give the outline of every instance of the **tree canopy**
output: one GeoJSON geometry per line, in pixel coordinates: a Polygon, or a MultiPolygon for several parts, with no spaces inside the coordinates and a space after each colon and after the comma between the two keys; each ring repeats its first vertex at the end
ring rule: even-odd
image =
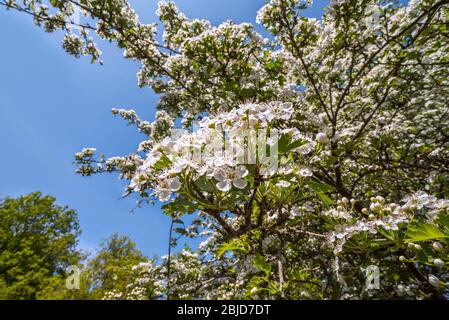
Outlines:
{"type": "Polygon", "coordinates": [[[72,299],[97,300],[109,297],[118,298],[155,298],[155,279],[144,284],[140,281],[142,273],[140,269],[155,264],[136,248],[136,244],[128,236],[121,236],[116,233],[101,243],[97,251],[91,253],[91,257],[77,248],[78,238],[81,232],[76,212],[70,208],[57,205],[54,197],[44,196],[38,191],[28,195],[12,198],[5,198],[0,203],[0,300],[72,299]],[[71,276],[76,276],[78,286],[66,287],[71,276]],[[141,283],[137,289],[131,285],[136,282],[141,283]],[[76,270],[76,275],[70,270],[76,270]]]}
{"type": "Polygon", "coordinates": [[[134,294],[129,288],[129,284],[137,280],[134,275],[133,268],[141,263],[147,262],[148,258],[143,255],[136,247],[136,245],[128,236],[120,236],[116,233],[101,244],[99,250],[95,256],[88,262],[85,270],[83,270],[82,276],[85,281],[89,283],[88,290],[88,295],[89,299],[100,299],[104,298],[105,294],[113,291],[128,294],[134,294]]]}
{"type": "Polygon", "coordinates": [[[0,203],[0,299],[37,299],[41,293],[66,277],[66,268],[71,265],[75,265],[79,263],[82,255],[76,250],[77,238],[80,232],[76,211],[55,204],[55,198],[36,192],[28,195],[16,198],[5,198],[0,203]]]}

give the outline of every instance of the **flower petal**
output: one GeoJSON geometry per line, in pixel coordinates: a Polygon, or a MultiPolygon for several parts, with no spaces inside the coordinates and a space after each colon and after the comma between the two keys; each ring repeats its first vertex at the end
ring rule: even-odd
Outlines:
{"type": "Polygon", "coordinates": [[[218,181],[224,181],[226,178],[226,172],[221,168],[216,168],[213,173],[213,177],[218,181]]]}
{"type": "Polygon", "coordinates": [[[239,179],[244,177],[248,174],[248,170],[244,166],[240,166],[235,169],[235,178],[239,179]]]}
{"type": "Polygon", "coordinates": [[[179,177],[176,177],[172,179],[171,180],[169,183],[169,187],[171,191],[178,191],[181,187],[181,183],[178,178],[179,177]]]}
{"type": "Polygon", "coordinates": [[[220,191],[227,192],[231,189],[231,184],[229,180],[223,180],[225,181],[221,181],[216,184],[217,187],[220,191]]]}
{"type": "Polygon", "coordinates": [[[247,182],[243,179],[236,179],[238,180],[234,180],[233,183],[234,186],[239,189],[243,189],[247,186],[247,182]]]}

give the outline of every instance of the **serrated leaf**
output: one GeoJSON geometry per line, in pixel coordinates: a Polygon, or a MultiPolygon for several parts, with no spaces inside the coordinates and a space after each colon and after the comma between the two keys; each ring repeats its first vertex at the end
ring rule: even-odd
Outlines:
{"type": "Polygon", "coordinates": [[[331,200],[328,196],[321,192],[316,192],[316,193],[325,207],[328,207],[332,205],[333,203],[332,198],[331,200]]]}
{"type": "Polygon", "coordinates": [[[413,226],[409,226],[409,227],[406,233],[406,239],[405,241],[409,243],[412,242],[417,242],[435,239],[443,238],[447,238],[448,236],[446,235],[439,229],[435,226],[431,224],[422,224],[424,225],[413,226]]]}
{"type": "Polygon", "coordinates": [[[328,192],[332,192],[334,189],[334,187],[330,186],[330,185],[314,181],[309,181],[308,184],[314,191],[322,192],[323,193],[328,192]]]}
{"type": "Polygon", "coordinates": [[[326,208],[333,204],[333,200],[326,195],[325,192],[330,192],[335,189],[333,187],[326,184],[319,183],[315,181],[309,181],[308,184],[315,192],[320,199],[326,208]]]}
{"type": "Polygon", "coordinates": [[[254,266],[262,271],[267,275],[271,272],[271,265],[267,262],[263,256],[259,255],[258,255],[253,259],[254,266]]]}
{"type": "Polygon", "coordinates": [[[216,253],[217,257],[219,258],[228,251],[245,251],[242,245],[231,242],[232,243],[225,243],[218,246],[218,249],[216,253]]]}

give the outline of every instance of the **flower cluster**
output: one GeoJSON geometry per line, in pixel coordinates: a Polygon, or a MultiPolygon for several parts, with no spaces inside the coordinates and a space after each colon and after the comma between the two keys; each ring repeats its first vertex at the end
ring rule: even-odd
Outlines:
{"type": "Polygon", "coordinates": [[[290,151],[296,151],[304,156],[312,152],[317,144],[314,140],[302,134],[296,129],[287,127],[287,121],[291,119],[293,114],[292,104],[288,103],[273,102],[265,104],[245,104],[232,111],[206,117],[201,120],[197,129],[193,132],[188,132],[181,130],[175,132],[158,143],[154,144],[141,165],[132,179],[130,186],[134,191],[139,192],[148,189],[153,189],[156,197],[162,201],[167,201],[170,197],[170,193],[178,191],[181,187],[181,181],[187,174],[196,180],[202,177],[213,178],[217,189],[226,193],[232,188],[243,189],[248,185],[244,178],[249,174],[246,165],[251,164],[257,164],[261,174],[270,175],[277,173],[290,174],[296,170],[299,176],[308,177],[313,173],[305,166],[297,168],[283,166],[278,168],[279,154],[279,142],[284,135],[291,145],[298,144],[290,151]]]}
{"type": "Polygon", "coordinates": [[[346,242],[357,234],[362,233],[378,234],[378,229],[391,230],[399,230],[399,225],[407,223],[415,212],[417,208],[410,208],[409,202],[402,206],[394,203],[386,204],[383,197],[379,196],[371,198],[369,209],[365,208],[361,210],[362,218],[354,207],[355,200],[351,199],[351,206],[348,199],[344,198],[339,201],[339,206],[324,213],[324,215],[338,221],[340,220],[344,221],[345,225],[338,224],[335,231],[331,232],[328,236],[328,242],[335,244],[334,253],[337,254],[343,251],[343,248],[346,242]]]}
{"type": "Polygon", "coordinates": [[[439,213],[444,212],[449,206],[448,200],[442,199],[438,199],[422,191],[419,191],[402,199],[403,205],[392,203],[385,203],[385,199],[380,196],[371,198],[369,209],[363,208],[359,214],[354,208],[355,200],[350,200],[351,206],[347,198],[340,200],[337,208],[324,212],[324,215],[338,221],[344,221],[344,225],[336,224],[336,231],[332,231],[328,236],[328,241],[335,246],[334,253],[337,254],[343,251],[343,248],[346,242],[357,234],[362,233],[377,234],[379,229],[397,231],[401,225],[406,225],[411,222],[416,214],[424,214],[431,219],[437,217],[439,213]],[[360,218],[360,213],[364,216],[360,218]]]}

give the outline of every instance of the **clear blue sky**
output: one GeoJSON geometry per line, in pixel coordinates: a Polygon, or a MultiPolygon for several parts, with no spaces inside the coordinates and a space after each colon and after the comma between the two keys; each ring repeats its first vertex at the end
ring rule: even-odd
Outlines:
{"type": "MultiPolygon", "coordinates": [[[[135,206],[135,198],[121,199],[124,183],[119,181],[117,175],[102,175],[86,178],[76,175],[72,155],[84,147],[94,147],[108,156],[125,155],[135,150],[143,137],[132,127],[128,127],[121,119],[113,117],[110,112],[112,107],[134,108],[144,119],[153,120],[157,98],[148,88],[141,89],[137,86],[136,75],[139,64],[123,59],[121,50],[107,43],[100,43],[105,66],[91,65],[88,59],[75,59],[64,52],[60,46],[61,34],[48,34],[33,24],[29,16],[6,10],[0,6],[0,180],[0,198],[25,194],[36,191],[55,196],[58,203],[76,209],[79,215],[82,231],[79,247],[92,251],[101,241],[115,232],[129,235],[143,252],[150,256],[166,254],[169,218],[163,215],[159,205],[145,207],[129,213],[135,206]]],[[[254,22],[257,10],[264,4],[265,0],[176,0],[177,4],[188,17],[210,19],[215,26],[224,20],[231,19],[237,22],[254,22]]],[[[131,2],[144,22],[155,21],[156,0],[135,0],[131,2]]],[[[307,16],[319,17],[327,1],[319,0],[307,12],[307,16]]]]}

